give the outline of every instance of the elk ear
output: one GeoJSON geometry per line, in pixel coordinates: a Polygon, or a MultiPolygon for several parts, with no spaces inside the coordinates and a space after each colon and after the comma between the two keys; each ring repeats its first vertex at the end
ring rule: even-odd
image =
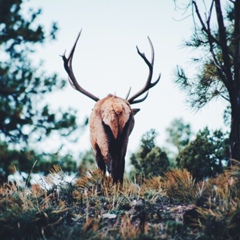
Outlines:
{"type": "Polygon", "coordinates": [[[137,108],[133,108],[135,109],[132,109],[133,114],[136,115],[136,113],[140,111],[141,110],[137,108]]]}

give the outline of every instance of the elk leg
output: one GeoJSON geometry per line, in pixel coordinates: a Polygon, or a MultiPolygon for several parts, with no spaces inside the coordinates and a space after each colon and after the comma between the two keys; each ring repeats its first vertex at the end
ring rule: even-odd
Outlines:
{"type": "Polygon", "coordinates": [[[125,165],[125,160],[123,159],[115,159],[116,161],[111,162],[113,163],[112,170],[112,174],[113,182],[116,183],[120,182],[121,185],[123,182],[124,169],[125,165]]]}
{"type": "Polygon", "coordinates": [[[101,154],[101,152],[98,146],[96,146],[96,161],[99,168],[105,175],[106,171],[106,165],[103,158],[101,154]]]}

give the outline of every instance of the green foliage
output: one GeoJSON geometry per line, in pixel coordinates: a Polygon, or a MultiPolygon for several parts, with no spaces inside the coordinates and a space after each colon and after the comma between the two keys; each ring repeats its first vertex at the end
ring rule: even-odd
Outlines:
{"type": "Polygon", "coordinates": [[[225,134],[218,130],[211,133],[207,127],[203,131],[199,131],[195,139],[186,146],[179,154],[177,158],[177,163],[178,167],[182,168],[186,168],[194,177],[198,181],[203,179],[207,177],[211,177],[215,176],[223,171],[223,164],[228,162],[229,158],[228,151],[228,140],[225,134]]]}
{"type": "MultiPolygon", "coordinates": [[[[48,33],[42,25],[38,23],[38,17],[41,13],[41,10],[26,9],[24,0],[0,0],[0,49],[1,53],[0,64],[0,135],[1,141],[0,161],[1,179],[6,179],[7,175],[12,172],[13,165],[17,170],[29,172],[34,161],[38,160],[41,171],[45,172],[51,166],[47,162],[58,163],[63,158],[53,154],[44,154],[42,149],[37,153],[29,148],[38,142],[42,141],[53,134],[66,138],[77,128],[76,117],[76,111],[69,108],[66,112],[60,109],[53,111],[46,101],[45,95],[56,91],[64,87],[66,82],[58,77],[56,74],[47,75],[43,70],[43,63],[34,56],[35,48],[40,45],[53,40],[56,38],[57,24],[53,23],[48,33]]],[[[64,157],[63,168],[69,170],[73,168],[73,162],[70,155],[64,157]]]]}
{"type": "Polygon", "coordinates": [[[227,100],[227,104],[231,107],[225,111],[224,119],[226,123],[230,124],[229,149],[231,159],[235,159],[240,161],[240,100],[240,66],[239,62],[240,56],[240,46],[238,37],[240,34],[240,20],[239,16],[240,8],[240,1],[221,1],[189,1],[184,10],[186,12],[191,9],[191,16],[193,17],[194,31],[190,40],[185,42],[186,47],[196,51],[196,55],[192,59],[194,67],[192,72],[188,67],[189,72],[185,71],[182,67],[177,66],[176,73],[176,82],[187,95],[187,100],[191,106],[196,109],[200,109],[213,99],[221,98],[227,100]],[[226,113],[231,114],[231,118],[227,117],[226,113]]]}
{"type": "Polygon", "coordinates": [[[57,26],[54,22],[49,33],[46,33],[42,25],[37,23],[37,17],[41,14],[41,10],[28,9],[28,14],[24,16],[22,12],[24,1],[6,0],[1,0],[0,21],[1,32],[0,37],[0,49],[4,54],[1,55],[0,68],[0,135],[4,141],[18,143],[26,142],[35,134],[34,140],[39,141],[45,136],[49,136],[54,131],[65,136],[70,134],[76,127],[75,111],[71,110],[64,112],[60,110],[55,112],[51,110],[47,104],[43,102],[43,95],[61,88],[65,86],[65,81],[59,79],[55,73],[48,77],[41,69],[43,64],[39,63],[34,67],[31,58],[33,55],[35,46],[54,39],[56,34],[57,26]]]}
{"type": "Polygon", "coordinates": [[[85,174],[89,170],[93,170],[97,168],[95,167],[97,167],[94,153],[92,149],[91,149],[87,151],[82,154],[81,161],[79,165],[78,170],[81,176],[85,174]]]}
{"type": "Polygon", "coordinates": [[[36,159],[36,153],[32,150],[29,151],[25,149],[25,150],[20,151],[16,150],[12,149],[14,150],[9,149],[6,143],[0,143],[0,170],[1,168],[0,175],[0,183],[3,183],[7,181],[7,179],[8,175],[12,174],[17,170],[19,170],[29,172],[34,163],[36,159]]]}
{"type": "Polygon", "coordinates": [[[157,134],[155,130],[152,129],[146,133],[142,136],[141,141],[140,147],[137,153],[131,155],[130,159],[131,163],[134,167],[134,171],[131,173],[141,180],[141,178],[148,178],[160,175],[168,169],[169,165],[169,161],[166,152],[162,151],[160,147],[156,146],[155,141],[157,134]]]}
{"type": "Polygon", "coordinates": [[[49,154],[39,154],[37,160],[38,158],[38,161],[32,172],[40,172],[46,175],[47,174],[49,173],[49,169],[50,169],[55,165],[59,165],[61,168],[65,173],[69,173],[76,172],[77,170],[77,165],[76,161],[72,155],[71,154],[67,154],[63,155],[64,154],[58,154],[53,153],[49,154]]]}
{"type": "Polygon", "coordinates": [[[60,165],[63,171],[70,173],[77,170],[77,164],[75,160],[72,155],[68,154],[64,155],[55,153],[48,153],[50,154],[43,153],[39,153],[33,150],[29,150],[28,148],[25,148],[20,151],[15,149],[9,149],[6,143],[0,143],[0,184],[7,182],[7,178],[10,174],[14,174],[16,171],[29,173],[31,169],[33,173],[41,172],[46,175],[48,174],[53,165],[60,165]]]}
{"type": "Polygon", "coordinates": [[[189,124],[184,123],[182,118],[178,118],[180,119],[175,119],[171,122],[169,127],[166,130],[167,135],[167,139],[166,139],[169,144],[167,150],[171,160],[170,159],[171,167],[176,167],[176,158],[180,151],[189,143],[191,138],[193,134],[191,129],[191,125],[189,124]]]}
{"type": "Polygon", "coordinates": [[[223,116],[224,123],[227,127],[228,126],[231,124],[231,108],[232,107],[228,106],[227,107],[224,111],[223,116]]]}
{"type": "MultiPolygon", "coordinates": [[[[208,29],[209,32],[203,31],[201,24],[194,20],[194,32],[189,40],[184,40],[184,46],[192,50],[196,50],[197,54],[196,53],[192,59],[192,63],[195,65],[194,68],[195,71],[192,78],[185,70],[179,66],[177,66],[176,73],[177,78],[175,82],[187,93],[187,100],[189,104],[193,107],[198,109],[201,108],[214,98],[221,97],[228,100],[229,98],[229,89],[226,88],[226,77],[224,73],[220,73],[219,69],[218,64],[223,64],[223,53],[221,48],[219,39],[219,32],[216,28],[217,25],[209,25],[208,29]]],[[[233,26],[234,22],[233,15],[234,8],[232,7],[228,6],[227,10],[227,14],[223,16],[225,19],[226,29],[226,38],[230,40],[233,36],[233,26]]],[[[228,42],[231,44],[229,47],[232,51],[233,47],[233,41],[228,42]]],[[[233,66],[233,58],[231,64],[233,66]]],[[[199,1],[199,6],[201,4],[199,1]]],[[[206,23],[204,22],[204,23],[206,27],[206,23]]]]}
{"type": "Polygon", "coordinates": [[[181,119],[175,119],[171,122],[170,126],[166,129],[166,131],[168,135],[167,142],[171,143],[175,147],[177,148],[178,152],[181,152],[179,151],[188,144],[192,135],[192,132],[190,124],[186,124],[182,121],[184,120],[180,118],[181,119]]]}

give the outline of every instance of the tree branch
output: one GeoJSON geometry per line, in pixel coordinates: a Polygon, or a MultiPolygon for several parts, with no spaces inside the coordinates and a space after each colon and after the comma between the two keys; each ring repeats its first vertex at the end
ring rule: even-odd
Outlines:
{"type": "MultiPolygon", "coordinates": [[[[211,34],[211,30],[207,28],[203,20],[198,8],[196,1],[194,0],[193,3],[196,13],[201,24],[202,28],[202,29],[208,36],[208,38],[212,41],[210,42],[215,42],[219,45],[220,45],[219,41],[211,34]]],[[[214,0],[212,1],[212,5],[213,3],[214,0]]]]}
{"type": "Polygon", "coordinates": [[[223,20],[220,2],[219,0],[212,0],[210,8],[208,17],[205,24],[199,11],[198,5],[197,4],[195,0],[193,2],[193,3],[195,10],[202,27],[202,31],[206,33],[208,38],[211,53],[213,58],[214,64],[216,66],[218,73],[226,87],[229,88],[229,82],[232,82],[231,65],[229,55],[229,50],[227,45],[227,41],[225,28],[223,20]],[[220,38],[219,40],[214,37],[211,31],[211,29],[210,22],[214,4],[215,3],[216,10],[217,16],[217,20],[219,27],[219,34],[220,38]],[[221,48],[223,57],[223,64],[221,64],[218,60],[217,55],[214,51],[214,43],[215,43],[221,48]]]}
{"type": "MultiPolygon", "coordinates": [[[[214,5],[214,1],[213,0],[210,8],[209,15],[206,22],[207,24],[207,31],[210,48],[210,51],[212,55],[214,61],[214,65],[221,71],[219,72],[223,71],[223,69],[220,62],[217,59],[215,52],[214,53],[213,37],[211,33],[210,20],[211,20],[212,10],[214,5]]],[[[218,43],[219,45],[219,42],[218,43]]]]}
{"type": "Polygon", "coordinates": [[[223,68],[226,75],[226,86],[229,90],[230,93],[231,91],[233,79],[232,78],[231,67],[231,63],[229,55],[229,52],[227,44],[227,39],[226,30],[224,24],[223,17],[222,13],[220,0],[215,0],[215,7],[217,16],[217,20],[219,31],[219,35],[220,45],[222,52],[223,60],[224,64],[223,68]]]}
{"type": "MultiPolygon", "coordinates": [[[[240,8],[240,1],[235,1],[234,6],[235,11],[234,16],[235,16],[234,33],[234,44],[235,48],[234,49],[234,80],[235,86],[234,88],[238,91],[240,91],[240,12],[239,14],[240,8]]],[[[239,94],[238,92],[237,94],[239,94]]]]}

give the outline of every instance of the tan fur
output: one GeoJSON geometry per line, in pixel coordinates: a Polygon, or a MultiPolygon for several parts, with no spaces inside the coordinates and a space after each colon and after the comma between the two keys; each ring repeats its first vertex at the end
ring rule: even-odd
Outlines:
{"type": "MultiPolygon", "coordinates": [[[[151,62],[146,58],[145,54],[139,51],[137,46],[137,52],[147,65],[149,69],[149,74],[146,82],[143,88],[142,88],[130,98],[126,97],[126,100],[111,94],[101,100],[97,97],[82,87],[78,82],[73,72],[72,63],[73,56],[78,40],[82,32],[80,31],[69,55],[67,58],[64,53],[62,57],[65,69],[68,74],[70,83],[76,90],[87,96],[96,102],[89,120],[90,124],[90,138],[92,146],[95,152],[95,155],[98,166],[105,174],[106,170],[112,175],[114,184],[118,182],[123,183],[123,178],[125,162],[125,157],[129,136],[131,133],[134,126],[134,115],[141,109],[132,109],[130,105],[131,104],[139,103],[143,101],[147,98],[148,94],[145,94],[147,92],[159,82],[161,75],[157,78],[156,82],[152,82],[154,59],[154,50],[153,45],[149,37],[148,38],[152,53],[151,62]],[[146,96],[141,97],[144,93],[146,96]]],[[[128,94],[129,97],[130,90],[128,94]]]]}
{"type": "Polygon", "coordinates": [[[109,126],[115,139],[117,139],[122,132],[125,125],[129,119],[131,112],[131,107],[127,101],[119,97],[112,95],[108,95],[107,97],[100,100],[96,103],[93,109],[89,120],[90,122],[90,139],[94,150],[96,151],[96,146],[98,146],[105,161],[108,162],[109,144],[107,141],[107,137],[106,133],[102,124],[104,123],[109,126]]]}

